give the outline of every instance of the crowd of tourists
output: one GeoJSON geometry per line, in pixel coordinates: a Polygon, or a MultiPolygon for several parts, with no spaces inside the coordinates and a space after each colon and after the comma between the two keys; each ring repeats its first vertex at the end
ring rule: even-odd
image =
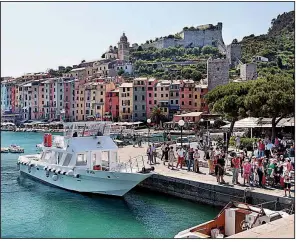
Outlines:
{"type": "MultiPolygon", "coordinates": [[[[188,146],[174,148],[164,142],[161,147],[162,156],[158,158],[155,144],[150,144],[147,150],[148,162],[152,165],[157,163],[157,158],[170,169],[181,169],[184,167],[190,172],[201,173],[200,167],[205,163],[208,168],[208,174],[216,177],[218,183],[222,184],[226,183],[224,179],[227,169],[231,168],[232,174],[232,184],[235,185],[266,187],[285,188],[285,196],[291,195],[291,183],[292,173],[295,169],[295,150],[294,143],[289,149],[284,140],[276,138],[273,143],[267,138],[265,139],[260,139],[255,144],[254,151],[249,154],[246,149],[240,152],[234,152],[228,155],[223,148],[215,147],[210,147],[202,152],[197,148],[191,148],[188,146]],[[243,182],[239,183],[239,176],[243,182]],[[202,153],[205,155],[201,156],[202,153]]],[[[240,146],[237,142],[236,146],[240,146]]]]}

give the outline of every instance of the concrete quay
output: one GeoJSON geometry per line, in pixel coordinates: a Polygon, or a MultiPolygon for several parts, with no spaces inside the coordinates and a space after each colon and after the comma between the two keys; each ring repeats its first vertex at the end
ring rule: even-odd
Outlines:
{"type": "Polygon", "coordinates": [[[290,216],[282,218],[266,224],[245,231],[234,235],[227,238],[233,239],[250,238],[257,238],[255,239],[262,238],[272,238],[276,239],[278,238],[283,239],[287,238],[288,239],[294,239],[295,237],[294,224],[294,215],[290,215],[290,216]]]}
{"type": "MultiPolygon", "coordinates": [[[[167,168],[160,159],[157,158],[157,163],[155,166],[155,174],[138,185],[138,188],[150,190],[194,201],[222,207],[226,205],[231,200],[244,201],[255,205],[263,203],[278,201],[276,208],[274,203],[263,205],[265,208],[276,209],[292,208],[295,200],[295,194],[291,192],[292,198],[284,197],[284,190],[268,188],[266,189],[253,187],[249,188],[239,185],[234,186],[230,185],[232,181],[232,175],[231,171],[227,172],[230,174],[224,176],[225,181],[230,184],[224,185],[219,185],[214,176],[208,174],[208,168],[200,167],[201,173],[188,172],[186,168],[172,170],[167,168]]],[[[143,147],[139,147],[127,146],[119,149],[119,158],[121,162],[128,161],[132,157],[138,156],[140,161],[143,157],[145,165],[147,162],[147,158],[146,154],[147,144],[144,144],[143,147]]],[[[243,178],[240,177],[238,182],[243,183],[243,178]]]]}

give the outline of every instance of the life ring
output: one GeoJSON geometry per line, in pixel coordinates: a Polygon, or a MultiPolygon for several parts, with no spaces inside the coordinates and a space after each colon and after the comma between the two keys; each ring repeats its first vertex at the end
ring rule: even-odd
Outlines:
{"type": "Polygon", "coordinates": [[[58,177],[55,173],[52,177],[53,180],[56,181],[58,180],[58,177]]]}

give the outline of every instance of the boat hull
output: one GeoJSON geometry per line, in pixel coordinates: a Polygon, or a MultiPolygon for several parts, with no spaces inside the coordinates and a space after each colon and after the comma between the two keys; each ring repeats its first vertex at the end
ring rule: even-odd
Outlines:
{"type": "Polygon", "coordinates": [[[73,175],[67,175],[57,174],[53,172],[44,171],[43,166],[36,166],[30,167],[27,165],[19,164],[20,173],[30,176],[45,183],[68,190],[84,193],[90,193],[106,195],[117,196],[123,196],[142,181],[152,175],[151,173],[146,174],[138,173],[125,173],[102,171],[90,171],[76,169],[75,174],[80,176],[76,177],[73,175]]]}

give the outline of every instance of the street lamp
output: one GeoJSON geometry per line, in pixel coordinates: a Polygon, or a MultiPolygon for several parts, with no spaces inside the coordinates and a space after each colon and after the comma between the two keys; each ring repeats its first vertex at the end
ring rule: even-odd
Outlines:
{"type": "Polygon", "coordinates": [[[178,124],[181,128],[181,147],[183,147],[182,133],[183,127],[185,123],[184,120],[182,120],[182,119],[178,121],[178,124]]]}
{"type": "Polygon", "coordinates": [[[151,119],[147,119],[148,127],[148,144],[149,146],[149,141],[150,127],[151,119]]]}

